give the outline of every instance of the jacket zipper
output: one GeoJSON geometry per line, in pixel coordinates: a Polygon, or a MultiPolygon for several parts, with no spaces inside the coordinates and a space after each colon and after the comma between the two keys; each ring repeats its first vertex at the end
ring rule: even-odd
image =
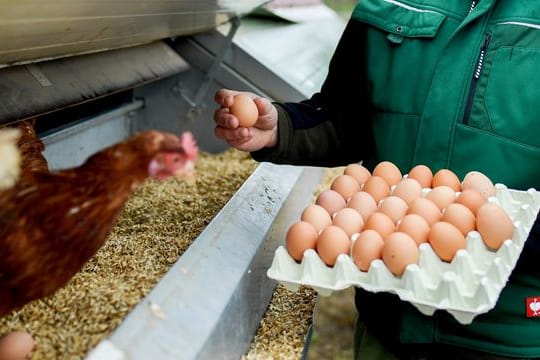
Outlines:
{"type": "Polygon", "coordinates": [[[468,11],[469,15],[474,9],[477,5],[479,1],[480,0],[473,0],[470,6],[469,13],[468,11]]]}
{"type": "Polygon", "coordinates": [[[486,34],[483,45],[480,50],[474,73],[471,81],[467,98],[466,103],[465,110],[463,118],[463,124],[467,125],[469,121],[473,102],[478,84],[478,83],[483,66],[484,62],[485,54],[491,40],[491,34],[486,34]]]}

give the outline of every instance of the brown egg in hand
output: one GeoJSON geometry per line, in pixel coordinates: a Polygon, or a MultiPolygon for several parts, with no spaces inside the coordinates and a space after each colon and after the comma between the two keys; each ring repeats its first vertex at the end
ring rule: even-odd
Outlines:
{"type": "Polygon", "coordinates": [[[234,96],[233,105],[229,108],[229,112],[237,118],[241,127],[252,127],[256,122],[259,116],[257,107],[253,99],[247,95],[243,94],[238,95],[234,96]]]}

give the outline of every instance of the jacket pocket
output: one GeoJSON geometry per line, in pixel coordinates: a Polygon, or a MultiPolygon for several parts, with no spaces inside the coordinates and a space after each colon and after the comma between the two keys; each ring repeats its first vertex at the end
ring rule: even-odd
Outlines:
{"type": "Polygon", "coordinates": [[[375,27],[382,29],[390,34],[406,37],[434,37],[439,29],[445,17],[443,14],[434,11],[408,5],[399,1],[389,0],[361,0],[354,9],[352,14],[352,18],[369,24],[375,27]]]}
{"type": "Polygon", "coordinates": [[[482,73],[470,118],[468,125],[480,129],[525,145],[540,146],[540,122],[537,115],[540,111],[540,72],[538,68],[540,64],[540,25],[528,23],[507,22],[493,25],[491,29],[491,42],[486,55],[485,68],[482,73]]]}
{"type": "Polygon", "coordinates": [[[416,114],[421,113],[429,88],[432,75],[439,57],[457,24],[445,26],[446,15],[440,12],[424,9],[418,6],[407,5],[396,0],[360,0],[351,15],[352,21],[357,21],[367,25],[367,49],[357,49],[361,52],[366,54],[368,69],[368,78],[372,86],[372,101],[375,107],[385,112],[393,113],[416,114]]]}

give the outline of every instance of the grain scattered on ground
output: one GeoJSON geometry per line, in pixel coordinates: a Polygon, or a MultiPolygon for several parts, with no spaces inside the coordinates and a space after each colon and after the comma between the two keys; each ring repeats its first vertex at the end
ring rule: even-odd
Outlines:
{"type": "Polygon", "coordinates": [[[34,302],[0,319],[0,335],[16,330],[24,330],[33,335],[38,343],[32,359],[80,359],[100,341],[108,336],[131,310],[155,285],[245,181],[258,164],[246,154],[232,149],[216,155],[202,153],[197,165],[197,179],[192,185],[174,179],[163,182],[150,180],[130,197],[115,227],[103,247],[69,283],[52,297],[34,302]]]}

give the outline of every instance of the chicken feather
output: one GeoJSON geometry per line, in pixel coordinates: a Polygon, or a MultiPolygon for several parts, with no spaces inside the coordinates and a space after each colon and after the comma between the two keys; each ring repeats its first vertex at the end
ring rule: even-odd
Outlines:
{"type": "Polygon", "coordinates": [[[125,141],[109,147],[93,155],[79,167],[48,173],[46,161],[42,154],[43,145],[35,134],[31,123],[22,123],[19,127],[22,131],[19,147],[23,156],[21,168],[21,178],[12,188],[0,192],[0,317],[31,301],[51,295],[66,284],[101,247],[115,224],[124,205],[132,191],[150,176],[161,180],[172,176],[189,177],[193,174],[198,149],[190,134],[180,137],[167,133],[149,130],[140,133],[125,141]]]}

